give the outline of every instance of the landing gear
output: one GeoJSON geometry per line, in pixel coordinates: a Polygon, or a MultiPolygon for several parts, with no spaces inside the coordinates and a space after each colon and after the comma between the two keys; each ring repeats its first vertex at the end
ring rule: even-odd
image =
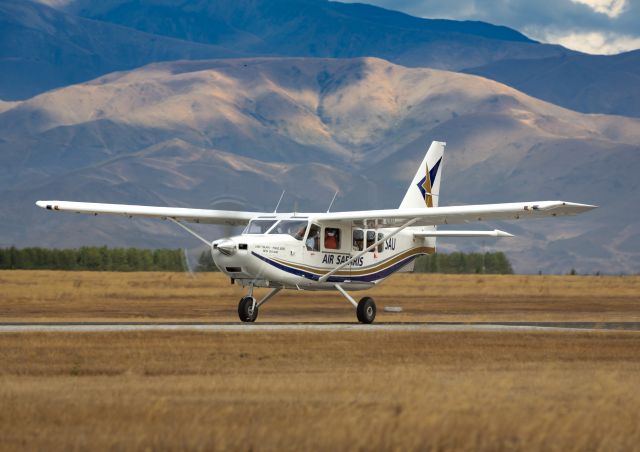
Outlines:
{"type": "Polygon", "coordinates": [[[253,322],[257,319],[258,313],[258,305],[255,299],[251,296],[246,296],[241,299],[238,306],[238,311],[239,317],[242,322],[253,322]]]}
{"type": "Polygon", "coordinates": [[[376,305],[372,297],[363,297],[359,302],[356,310],[358,321],[365,324],[370,324],[374,321],[376,314],[376,305]]]}
{"type": "Polygon", "coordinates": [[[239,317],[242,322],[255,322],[258,316],[258,308],[269,300],[279,292],[283,288],[274,288],[267,294],[263,298],[258,301],[253,297],[253,286],[249,286],[249,294],[241,299],[238,306],[238,311],[239,317]]]}
{"type": "Polygon", "coordinates": [[[365,297],[361,299],[358,303],[338,284],[334,284],[334,287],[356,308],[356,312],[357,316],[359,322],[366,324],[370,324],[374,321],[376,314],[376,306],[373,298],[369,297],[365,297]]]}

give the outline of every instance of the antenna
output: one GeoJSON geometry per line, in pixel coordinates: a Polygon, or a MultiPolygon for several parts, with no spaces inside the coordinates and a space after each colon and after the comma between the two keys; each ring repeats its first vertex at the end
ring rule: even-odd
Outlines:
{"type": "Polygon", "coordinates": [[[277,213],[277,210],[282,200],[285,193],[285,190],[283,190],[278,202],[275,208],[273,214],[277,213]]]}
{"type": "Polygon", "coordinates": [[[339,192],[339,190],[336,190],[336,191],[330,204],[327,210],[327,213],[329,213],[332,206],[339,192]]]}

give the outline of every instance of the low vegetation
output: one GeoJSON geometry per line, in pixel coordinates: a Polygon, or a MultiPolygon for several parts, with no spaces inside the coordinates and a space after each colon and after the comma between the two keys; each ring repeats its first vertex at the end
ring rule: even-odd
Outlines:
{"type": "Polygon", "coordinates": [[[416,260],[414,271],[421,273],[435,273],[458,274],[468,273],[483,274],[513,274],[513,270],[511,264],[503,252],[468,253],[458,252],[448,254],[444,253],[436,253],[432,255],[422,256],[416,260]]]}
{"type": "Polygon", "coordinates": [[[154,249],[91,247],[82,247],[78,249],[52,249],[36,247],[18,249],[14,247],[0,249],[0,270],[10,269],[43,270],[76,270],[99,271],[185,271],[185,265],[182,250],[178,249],[154,249]]]}

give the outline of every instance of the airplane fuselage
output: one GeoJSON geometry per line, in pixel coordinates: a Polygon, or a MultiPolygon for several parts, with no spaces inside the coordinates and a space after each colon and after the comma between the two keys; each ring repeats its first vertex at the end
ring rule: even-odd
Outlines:
{"type": "Polygon", "coordinates": [[[212,255],[217,267],[235,281],[244,286],[291,288],[305,290],[335,290],[335,284],[339,283],[347,290],[361,290],[369,288],[398,271],[411,271],[416,257],[435,252],[435,238],[414,238],[414,232],[425,228],[409,228],[389,238],[395,229],[355,227],[350,222],[316,223],[313,218],[290,215],[279,215],[271,218],[263,217],[253,219],[241,235],[215,241],[212,247],[212,255]],[[375,242],[380,242],[376,247],[357,258],[323,282],[318,281],[320,277],[363,251],[375,242]]]}

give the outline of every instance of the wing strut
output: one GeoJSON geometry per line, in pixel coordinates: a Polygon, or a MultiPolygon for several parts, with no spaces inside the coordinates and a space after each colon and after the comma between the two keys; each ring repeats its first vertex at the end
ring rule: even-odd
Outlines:
{"type": "Polygon", "coordinates": [[[319,282],[325,282],[332,275],[343,268],[348,265],[356,259],[364,255],[368,252],[376,247],[388,239],[394,236],[406,228],[410,226],[416,222],[420,218],[413,218],[402,225],[396,229],[390,234],[377,241],[343,263],[339,265],[329,272],[325,274],[318,279],[319,282]]]}
{"type": "Polygon", "coordinates": [[[179,221],[174,218],[170,217],[167,217],[168,219],[176,224],[195,237],[204,243],[209,247],[213,246],[212,245],[212,242],[208,241],[191,229],[183,224],[179,221]]]}

